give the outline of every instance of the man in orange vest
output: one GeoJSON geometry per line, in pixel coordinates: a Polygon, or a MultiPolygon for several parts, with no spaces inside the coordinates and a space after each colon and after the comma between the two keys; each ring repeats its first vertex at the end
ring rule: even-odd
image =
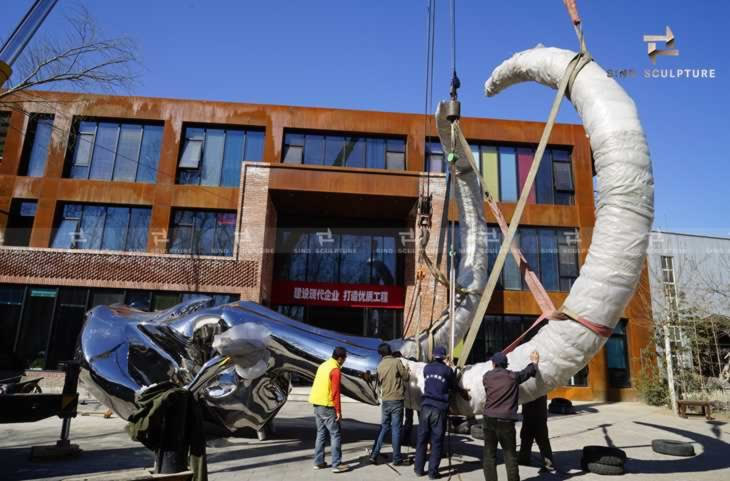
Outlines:
{"type": "Polygon", "coordinates": [[[340,473],[350,471],[350,466],[341,464],[341,443],[340,422],[342,418],[340,394],[341,376],[341,367],[345,362],[347,355],[345,348],[337,346],[334,350],[331,358],[320,365],[316,373],[309,398],[309,402],[313,404],[317,433],[315,447],[314,469],[324,469],[328,466],[324,461],[326,437],[329,431],[332,454],[332,469],[334,473],[340,473]]]}

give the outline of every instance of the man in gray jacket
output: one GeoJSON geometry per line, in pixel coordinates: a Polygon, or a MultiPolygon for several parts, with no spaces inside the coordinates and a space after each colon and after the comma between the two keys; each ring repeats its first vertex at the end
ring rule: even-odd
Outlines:
{"type": "Polygon", "coordinates": [[[407,464],[408,460],[402,458],[400,447],[400,439],[404,407],[404,399],[406,384],[409,379],[409,372],[401,360],[393,356],[390,346],[383,342],[377,350],[382,357],[377,369],[378,380],[381,387],[381,426],[370,455],[370,462],[376,464],[387,434],[391,429],[391,442],[393,449],[393,464],[397,466],[407,464]]]}

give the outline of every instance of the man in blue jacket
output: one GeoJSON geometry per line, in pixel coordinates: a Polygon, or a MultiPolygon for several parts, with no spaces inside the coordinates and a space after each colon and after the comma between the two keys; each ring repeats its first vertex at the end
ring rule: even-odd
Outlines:
{"type": "Polygon", "coordinates": [[[431,453],[429,458],[428,473],[430,480],[439,478],[438,470],[441,459],[443,442],[446,430],[446,424],[448,416],[449,396],[451,392],[458,391],[466,399],[470,398],[465,390],[458,387],[455,373],[445,362],[447,354],[444,347],[438,346],[433,349],[433,359],[424,369],[425,385],[420,407],[419,415],[418,434],[414,467],[415,474],[423,477],[426,458],[427,443],[431,443],[431,453]]]}
{"type": "Polygon", "coordinates": [[[538,352],[533,352],[530,357],[531,362],[522,370],[518,372],[507,370],[508,361],[506,356],[503,352],[498,352],[491,358],[494,368],[486,373],[483,378],[483,384],[486,392],[484,412],[484,441],[483,466],[485,481],[497,481],[496,462],[497,443],[501,444],[507,475],[509,481],[519,481],[519,475],[516,448],[515,420],[517,420],[519,385],[532,377],[536,375],[539,358],[538,352]]]}

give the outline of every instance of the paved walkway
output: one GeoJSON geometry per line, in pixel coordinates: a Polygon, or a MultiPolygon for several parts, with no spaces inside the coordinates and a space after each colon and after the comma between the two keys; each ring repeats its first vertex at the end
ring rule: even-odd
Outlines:
{"type": "MultiPolygon", "coordinates": [[[[668,411],[635,403],[597,404],[577,403],[577,415],[550,417],[549,426],[557,463],[565,474],[540,474],[536,468],[520,467],[522,480],[558,480],[572,478],[582,481],[613,479],[612,477],[580,472],[579,466],[581,447],[590,444],[614,445],[626,450],[628,457],[624,479],[675,481],[730,481],[730,425],[723,421],[707,421],[702,417],[676,418],[668,411]],[[694,458],[681,458],[657,454],[650,449],[651,440],[656,438],[673,439],[693,442],[698,453],[694,458]]],[[[371,466],[361,462],[376,433],[379,408],[347,402],[344,406],[344,460],[354,466],[352,473],[342,474],[312,470],[314,431],[311,408],[306,402],[290,400],[277,418],[275,435],[271,439],[259,442],[253,437],[213,440],[209,449],[209,469],[211,481],[280,480],[361,480],[390,479],[417,480],[410,467],[396,469],[388,465],[371,466]]],[[[102,407],[91,405],[100,413],[81,416],[72,422],[71,437],[84,451],[81,457],[71,460],[38,463],[28,461],[30,446],[54,443],[60,430],[60,420],[54,418],[31,424],[0,425],[0,480],[58,480],[93,472],[147,467],[152,465],[152,454],[140,445],[131,441],[123,431],[124,423],[117,418],[103,419],[100,414],[102,407]]],[[[450,469],[447,458],[441,464],[445,480],[450,472],[456,480],[482,480],[481,461],[481,445],[467,437],[453,435],[451,441],[453,452],[450,469]]],[[[507,479],[504,466],[500,464],[498,471],[501,480],[507,479]]]]}

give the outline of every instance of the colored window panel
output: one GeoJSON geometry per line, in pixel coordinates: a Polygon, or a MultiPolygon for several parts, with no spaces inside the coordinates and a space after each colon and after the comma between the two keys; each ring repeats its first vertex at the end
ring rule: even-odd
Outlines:
{"type": "Polygon", "coordinates": [[[500,201],[499,182],[498,160],[497,149],[493,146],[483,146],[481,149],[481,169],[483,181],[483,185],[487,192],[489,192],[496,201],[500,201]]]}
{"type": "MultiPolygon", "coordinates": [[[[527,179],[534,157],[534,152],[530,149],[521,148],[517,150],[518,169],[519,177],[520,192],[522,191],[527,179]]],[[[533,204],[536,203],[536,196],[534,184],[529,193],[527,203],[533,204]]]]}
{"type": "Polygon", "coordinates": [[[518,197],[517,186],[517,177],[516,154],[515,149],[511,147],[499,147],[500,175],[500,190],[502,202],[516,202],[518,197]]]}

